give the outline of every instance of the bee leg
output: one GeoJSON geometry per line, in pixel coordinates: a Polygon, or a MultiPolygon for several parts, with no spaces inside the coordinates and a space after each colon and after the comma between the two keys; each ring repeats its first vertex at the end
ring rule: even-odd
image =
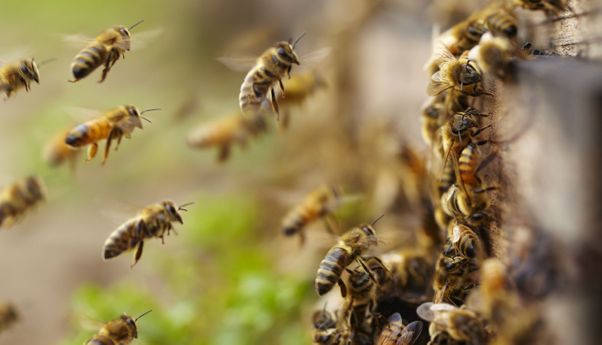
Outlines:
{"type": "Polygon", "coordinates": [[[223,145],[219,148],[218,153],[218,162],[222,163],[226,161],[229,157],[230,153],[230,145],[223,145]]]}
{"type": "Polygon", "coordinates": [[[342,297],[346,297],[347,293],[347,289],[345,284],[342,279],[338,279],[337,283],[339,286],[341,294],[342,297]]]}
{"type": "Polygon", "coordinates": [[[130,268],[133,268],[137,263],[140,259],[142,255],[143,251],[143,247],[144,243],[143,241],[140,241],[137,246],[136,253],[135,251],[134,261],[130,268]]]}
{"type": "Polygon", "coordinates": [[[116,134],[116,130],[114,127],[109,133],[105,146],[105,150],[103,159],[102,164],[103,165],[105,164],[107,159],[108,159],[109,154],[111,145],[113,138],[116,134]]]}
{"type": "Polygon", "coordinates": [[[291,73],[292,67],[293,66],[289,66],[287,70],[287,74],[289,79],[291,78],[290,71],[291,73]]]}
{"type": "Polygon", "coordinates": [[[277,119],[279,120],[279,108],[276,97],[275,98],[275,93],[273,88],[271,88],[271,96],[272,106],[277,115],[277,119]]]}
{"type": "Polygon", "coordinates": [[[115,151],[117,151],[119,147],[123,136],[119,136],[117,139],[117,143],[115,147],[115,151]]]}
{"type": "Polygon", "coordinates": [[[376,284],[379,285],[371,270],[369,269],[365,263],[363,258],[361,257],[357,257],[356,260],[362,267],[369,276],[372,281],[376,284]]]}
{"type": "Polygon", "coordinates": [[[97,143],[93,143],[89,146],[87,154],[87,161],[89,161],[93,159],[96,155],[98,149],[98,145],[97,143]]]}
{"type": "Polygon", "coordinates": [[[112,50],[109,52],[109,56],[108,56],[103,69],[101,78],[98,82],[98,83],[102,83],[106,78],[107,75],[110,70],[119,57],[119,55],[117,55],[117,59],[115,57],[115,52],[116,51],[112,50]]]}
{"type": "Polygon", "coordinates": [[[278,79],[279,85],[281,89],[281,90],[283,93],[283,97],[285,96],[284,94],[285,90],[284,92],[284,87],[281,79],[278,79]]]}
{"type": "Polygon", "coordinates": [[[305,231],[299,231],[300,247],[304,247],[306,240],[306,236],[304,232],[305,231]]]}

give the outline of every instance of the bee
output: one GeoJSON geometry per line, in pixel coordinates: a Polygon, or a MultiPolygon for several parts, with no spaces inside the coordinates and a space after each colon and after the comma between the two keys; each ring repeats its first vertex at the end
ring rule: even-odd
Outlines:
{"type": "Polygon", "coordinates": [[[188,203],[178,207],[171,201],[165,201],[150,205],[140,211],[137,216],[127,221],[116,229],[109,237],[106,241],[103,247],[103,259],[107,260],[117,256],[126,251],[131,249],[136,248],[132,267],[138,262],[142,255],[144,240],[155,237],[160,238],[163,244],[165,233],[169,235],[171,231],[175,231],[172,225],[173,222],[177,222],[183,225],[183,221],[179,211],[187,211],[185,207],[193,203],[188,203]]]}
{"type": "Polygon", "coordinates": [[[371,338],[373,327],[373,313],[376,307],[377,301],[377,286],[376,281],[371,272],[365,269],[361,265],[352,270],[346,269],[349,274],[347,287],[348,286],[349,292],[346,297],[346,305],[344,308],[344,320],[349,318],[351,327],[354,331],[353,338],[361,334],[359,337],[365,336],[371,338]]]}
{"type": "Polygon", "coordinates": [[[10,327],[16,322],[18,321],[19,317],[16,308],[12,304],[6,303],[0,303],[0,332],[4,331],[10,327]]]}
{"type": "Polygon", "coordinates": [[[445,94],[441,94],[436,97],[433,97],[429,99],[422,109],[421,124],[421,134],[424,141],[427,145],[432,146],[437,137],[437,132],[441,126],[441,121],[445,116],[446,111],[444,102],[445,98],[445,94]]]}
{"type": "Polygon", "coordinates": [[[382,256],[382,260],[389,273],[389,280],[390,284],[382,284],[386,294],[402,296],[404,301],[420,302],[424,301],[424,298],[430,294],[430,286],[434,269],[434,260],[426,251],[408,248],[400,251],[386,254],[382,256]]]}
{"type": "MultiPolygon", "coordinates": [[[[499,6],[486,12],[485,13],[485,25],[487,29],[492,35],[505,37],[510,40],[516,37],[518,33],[518,20],[513,11],[505,6],[499,6]]],[[[482,36],[480,40],[484,40],[482,36]]]]}
{"type": "Polygon", "coordinates": [[[457,305],[463,304],[472,288],[476,285],[476,273],[479,269],[479,262],[475,259],[459,254],[453,244],[448,240],[444,246],[443,252],[439,257],[436,263],[433,284],[433,289],[435,293],[433,300],[438,303],[447,302],[457,305]]]}
{"type": "Polygon", "coordinates": [[[34,176],[30,176],[22,180],[17,181],[0,191],[0,227],[9,227],[19,220],[30,210],[40,203],[45,200],[46,189],[41,179],[34,176]]]}
{"type": "Polygon", "coordinates": [[[417,309],[417,314],[426,321],[431,322],[429,329],[429,333],[433,336],[441,332],[447,332],[455,341],[465,341],[471,344],[478,345],[486,343],[487,335],[483,322],[478,314],[472,310],[461,308],[445,303],[434,304],[431,302],[421,304],[417,309]]]}
{"type": "Polygon", "coordinates": [[[138,337],[137,327],[136,322],[142,317],[151,312],[151,309],[135,319],[125,314],[124,314],[117,318],[106,323],[95,336],[88,340],[85,345],[128,345],[135,339],[138,337]]]}
{"type": "Polygon", "coordinates": [[[149,109],[140,112],[135,106],[129,105],[124,105],[105,112],[102,116],[79,125],[69,131],[65,139],[65,143],[74,148],[78,148],[89,145],[87,156],[88,161],[95,157],[98,149],[98,141],[106,139],[106,143],[104,155],[102,163],[104,165],[109,155],[111,145],[113,140],[117,140],[116,151],[123,137],[130,138],[135,128],[143,129],[141,119],[149,120],[142,116],[145,112],[160,110],[159,108],[149,109]]]}
{"type": "Polygon", "coordinates": [[[31,90],[31,82],[34,81],[39,84],[39,72],[38,65],[33,58],[29,59],[23,59],[18,62],[5,65],[0,68],[0,92],[5,93],[5,100],[11,97],[12,94],[23,88],[28,92],[31,90]]]}
{"type": "Polygon", "coordinates": [[[501,37],[493,37],[487,33],[478,45],[471,50],[468,55],[470,59],[476,61],[476,63],[484,72],[493,74],[494,75],[501,79],[505,79],[509,71],[509,66],[511,59],[515,56],[512,44],[507,38],[501,37]]]}
{"type": "Polygon", "coordinates": [[[353,228],[342,235],[337,244],[332,247],[321,262],[317,271],[317,275],[315,281],[315,288],[318,295],[322,296],[331,290],[335,284],[339,283],[343,296],[347,292],[344,284],[341,279],[341,275],[344,269],[355,260],[361,261],[360,256],[371,247],[377,245],[378,241],[373,227],[380,217],[370,224],[363,224],[353,228]]]}
{"type": "Polygon", "coordinates": [[[423,327],[423,323],[420,321],[414,321],[405,326],[403,324],[401,315],[398,313],[393,313],[388,319],[386,325],[380,334],[376,344],[379,345],[410,345],[414,344],[421,334],[423,327]]]}
{"type": "Polygon", "coordinates": [[[287,236],[298,235],[303,246],[305,239],[305,234],[304,230],[306,226],[320,219],[323,219],[325,226],[329,233],[333,234],[335,233],[332,227],[332,222],[336,222],[333,213],[339,205],[341,191],[339,187],[333,186],[322,186],[312,192],[297,206],[288,212],[284,218],[281,225],[282,233],[287,236]]]}
{"type": "Polygon", "coordinates": [[[282,83],[282,78],[287,74],[290,78],[290,74],[293,64],[300,64],[299,59],[294,49],[299,41],[304,35],[304,33],[293,42],[292,40],[279,42],[274,46],[268,49],[260,55],[255,65],[246,75],[240,89],[239,100],[240,108],[244,115],[255,114],[260,113],[263,102],[267,100],[268,94],[270,91],[273,110],[278,114],[279,112],[278,102],[275,96],[274,86],[277,82],[284,93],[284,87],[282,83]]]}
{"type": "Polygon", "coordinates": [[[450,53],[456,56],[461,55],[464,51],[468,51],[478,43],[481,37],[488,29],[482,19],[472,16],[467,19],[455,25],[441,35],[440,40],[443,46],[447,47],[450,53]]]}
{"type": "Polygon", "coordinates": [[[86,77],[99,67],[104,64],[104,68],[99,83],[102,83],[113,66],[121,57],[125,58],[125,52],[130,50],[130,40],[131,36],[130,31],[135,27],[143,22],[142,19],[128,28],[122,25],[117,25],[105,30],[100,34],[86,47],[76,55],[71,65],[71,68],[74,79],[68,82],[76,82],[86,77]]]}
{"type": "Polygon", "coordinates": [[[467,258],[474,259],[482,259],[484,256],[483,247],[480,239],[476,233],[467,225],[461,223],[454,219],[449,225],[448,236],[449,239],[455,252],[467,258]]]}
{"type": "Polygon", "coordinates": [[[325,87],[326,83],[322,76],[315,71],[308,71],[306,72],[296,74],[283,83],[286,94],[282,92],[277,96],[278,104],[283,110],[280,125],[281,129],[287,129],[290,121],[290,107],[297,106],[304,102],[318,90],[325,87]]]}
{"type": "Polygon", "coordinates": [[[71,171],[75,170],[76,161],[80,153],[78,149],[66,144],[66,138],[71,129],[59,133],[47,143],[43,155],[46,162],[52,167],[58,166],[66,162],[69,164],[71,171]]]}
{"type": "Polygon", "coordinates": [[[565,11],[571,11],[570,4],[569,6],[568,0],[514,0],[514,4],[525,9],[535,11],[539,10],[543,11],[548,15],[553,15],[557,16],[561,13],[565,11]]]}
{"type": "Polygon", "coordinates": [[[218,147],[218,156],[217,158],[219,162],[224,162],[229,158],[232,146],[236,144],[245,148],[249,139],[267,131],[267,124],[264,116],[257,114],[250,116],[243,116],[237,111],[236,113],[226,117],[220,118],[211,122],[203,124],[191,132],[188,137],[187,142],[190,147],[206,148],[211,147],[218,147]]]}
{"type": "Polygon", "coordinates": [[[430,96],[437,96],[445,91],[449,91],[453,93],[459,93],[470,96],[493,95],[482,88],[483,77],[482,72],[476,64],[467,58],[468,50],[457,59],[447,48],[440,51],[441,56],[438,70],[431,76],[431,80],[428,86],[427,91],[430,96]]]}

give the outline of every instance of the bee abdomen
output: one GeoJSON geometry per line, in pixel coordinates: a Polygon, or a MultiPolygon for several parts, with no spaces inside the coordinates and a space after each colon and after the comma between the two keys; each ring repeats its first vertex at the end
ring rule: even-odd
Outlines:
{"type": "Polygon", "coordinates": [[[302,213],[295,213],[284,220],[282,228],[282,232],[287,236],[291,236],[299,232],[306,224],[306,220],[302,213]]]}
{"type": "Polygon", "coordinates": [[[325,257],[321,262],[317,272],[317,276],[315,280],[315,289],[320,296],[330,291],[340,278],[343,269],[347,267],[352,259],[350,254],[344,247],[336,246],[331,248],[325,257]]]}
{"type": "Polygon", "coordinates": [[[103,63],[106,59],[107,55],[107,48],[102,43],[98,43],[87,47],[78,53],[73,62],[71,66],[73,75],[77,79],[81,79],[87,76],[103,63]]]}
{"type": "Polygon", "coordinates": [[[458,167],[463,184],[472,185],[476,184],[476,178],[475,174],[476,166],[474,147],[473,149],[472,146],[467,146],[462,152],[458,162],[459,166],[458,167]]]}
{"type": "Polygon", "coordinates": [[[133,248],[142,240],[135,232],[135,226],[138,221],[129,221],[121,226],[116,230],[112,233],[106,241],[103,248],[103,258],[106,260],[115,257],[128,250],[133,248]]]}
{"type": "Polygon", "coordinates": [[[72,130],[68,133],[65,139],[65,143],[70,146],[74,147],[78,147],[87,144],[89,136],[89,127],[84,124],[78,126],[72,130]]]}
{"type": "Polygon", "coordinates": [[[87,345],[116,345],[114,341],[110,338],[106,336],[102,335],[96,335],[96,336],[89,340],[86,344],[87,345]]]}

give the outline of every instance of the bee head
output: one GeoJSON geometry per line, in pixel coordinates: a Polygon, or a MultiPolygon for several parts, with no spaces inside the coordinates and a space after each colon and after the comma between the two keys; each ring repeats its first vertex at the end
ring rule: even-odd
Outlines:
{"type": "Polygon", "coordinates": [[[453,133],[459,134],[464,132],[470,128],[471,128],[477,125],[476,124],[473,119],[469,116],[466,115],[466,113],[457,113],[452,119],[451,128],[453,133]]]}
{"type": "Polygon", "coordinates": [[[378,244],[378,242],[375,231],[372,225],[370,224],[363,224],[359,226],[361,231],[366,237],[367,243],[370,246],[374,246],[378,244]]]}
{"type": "Polygon", "coordinates": [[[276,53],[280,59],[285,61],[291,64],[295,64],[300,65],[299,59],[295,51],[293,46],[290,41],[282,41],[277,43],[276,48],[276,53]]]}
{"type": "Polygon", "coordinates": [[[135,106],[131,105],[126,105],[125,108],[130,118],[129,120],[133,123],[135,127],[137,127],[141,129],[143,129],[142,123],[141,120],[141,114],[140,112],[135,106]]]}
{"type": "Polygon", "coordinates": [[[38,66],[35,61],[33,57],[30,61],[26,59],[21,61],[20,70],[27,79],[33,80],[37,83],[39,84],[39,73],[38,66]]]}
{"type": "Polygon", "coordinates": [[[183,224],[183,221],[180,214],[179,215],[179,210],[172,201],[166,201],[162,203],[169,216],[172,221],[176,221],[180,223],[181,224],[183,224]]]}
{"type": "Polygon", "coordinates": [[[131,317],[126,314],[124,314],[120,316],[120,318],[124,323],[131,333],[134,338],[137,338],[137,328],[135,320],[131,317]]]}
{"type": "Polygon", "coordinates": [[[129,51],[131,47],[130,46],[130,41],[131,35],[129,29],[122,25],[118,25],[113,27],[114,31],[115,31],[119,34],[120,40],[119,46],[125,50],[129,51]]]}

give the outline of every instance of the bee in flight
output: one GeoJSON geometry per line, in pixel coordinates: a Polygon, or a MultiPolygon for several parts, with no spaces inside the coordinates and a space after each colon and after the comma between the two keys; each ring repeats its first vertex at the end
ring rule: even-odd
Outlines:
{"type": "Polygon", "coordinates": [[[23,88],[28,92],[31,90],[31,82],[34,81],[39,84],[40,80],[39,67],[55,59],[44,60],[38,64],[33,58],[30,59],[23,59],[15,63],[6,64],[0,68],[0,93],[5,93],[5,100],[11,97],[12,94],[23,88]]]}
{"type": "Polygon", "coordinates": [[[281,225],[282,233],[287,236],[299,235],[302,246],[305,241],[305,234],[304,230],[306,226],[322,218],[326,228],[331,234],[335,233],[332,227],[332,223],[336,224],[333,213],[339,205],[341,190],[335,186],[323,186],[312,192],[297,206],[288,212],[284,218],[281,225]]]}
{"type": "Polygon", "coordinates": [[[134,319],[126,314],[124,314],[117,318],[106,323],[95,336],[88,340],[84,345],[128,345],[135,339],[138,337],[137,327],[136,322],[142,317],[151,312],[151,309],[134,319]]]}
{"type": "Polygon", "coordinates": [[[16,308],[12,304],[8,303],[0,303],[0,332],[4,331],[13,325],[19,319],[18,314],[16,308]]]}
{"type": "Polygon", "coordinates": [[[389,317],[386,324],[377,340],[377,345],[410,345],[414,344],[421,334],[423,327],[423,323],[420,321],[414,321],[405,326],[403,324],[401,315],[396,312],[389,317]]]}
{"type": "Polygon", "coordinates": [[[338,283],[341,288],[342,295],[346,295],[346,288],[344,283],[341,279],[341,275],[344,269],[357,259],[364,267],[365,265],[362,260],[361,255],[371,247],[377,245],[378,241],[373,226],[382,216],[369,224],[362,224],[353,228],[342,235],[337,244],[332,247],[327,253],[325,257],[320,263],[315,280],[315,288],[318,295],[322,296],[328,292],[338,283]]]}
{"type": "Polygon", "coordinates": [[[106,241],[103,248],[103,258],[107,260],[117,256],[126,251],[135,248],[136,250],[132,267],[138,262],[141,257],[143,250],[144,240],[155,237],[160,238],[163,244],[165,234],[169,235],[171,231],[174,231],[172,223],[177,222],[183,225],[183,221],[179,211],[187,211],[185,207],[193,203],[184,204],[178,207],[171,201],[164,201],[146,207],[139,212],[136,217],[130,219],[116,229],[109,237],[106,241]]]}
{"type": "Polygon", "coordinates": [[[100,117],[81,124],[69,131],[65,139],[65,143],[70,146],[76,148],[80,148],[84,146],[90,145],[88,150],[87,159],[90,160],[95,157],[98,149],[98,141],[107,139],[102,164],[105,164],[109,154],[111,145],[113,140],[117,140],[116,151],[124,135],[128,140],[135,128],[143,129],[141,120],[142,118],[149,122],[151,121],[142,116],[143,113],[158,110],[160,108],[148,109],[141,112],[134,106],[130,105],[125,105],[110,110],[106,112],[100,117]]]}
{"type": "Polygon", "coordinates": [[[135,27],[143,22],[142,19],[128,28],[122,25],[116,25],[104,31],[100,34],[86,47],[78,53],[71,64],[71,68],[74,79],[68,81],[76,82],[86,77],[99,67],[104,64],[104,68],[99,83],[103,82],[111,69],[120,57],[125,58],[125,52],[130,50],[130,40],[131,36],[130,31],[135,27]]]}
{"type": "Polygon", "coordinates": [[[257,114],[250,116],[242,116],[238,110],[235,114],[217,119],[208,123],[203,124],[191,132],[188,137],[187,142],[189,146],[199,148],[205,148],[216,147],[218,150],[218,162],[224,162],[229,158],[232,146],[238,144],[240,147],[245,148],[249,139],[257,136],[267,130],[267,124],[264,116],[257,114]]]}
{"type": "Polygon", "coordinates": [[[71,171],[74,171],[77,159],[80,153],[78,149],[66,144],[66,139],[70,129],[60,132],[46,144],[43,155],[44,160],[52,167],[56,167],[65,163],[69,164],[71,171]]]}
{"type": "Polygon", "coordinates": [[[15,182],[7,187],[0,191],[0,227],[9,227],[17,221],[21,219],[26,213],[40,203],[45,199],[45,188],[43,182],[37,177],[31,176],[22,180],[15,182]]]}

